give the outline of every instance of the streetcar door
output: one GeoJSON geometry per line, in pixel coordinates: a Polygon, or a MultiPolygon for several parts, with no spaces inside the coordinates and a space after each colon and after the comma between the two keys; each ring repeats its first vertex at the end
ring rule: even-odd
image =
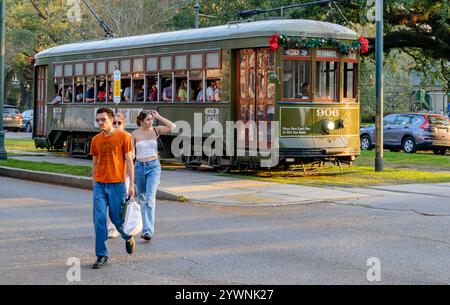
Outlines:
{"type": "MultiPolygon", "coordinates": [[[[276,89],[275,84],[269,82],[269,73],[276,70],[275,64],[274,55],[267,47],[262,49],[243,49],[238,52],[237,87],[237,121],[241,121],[245,124],[252,120],[257,124],[261,121],[265,121],[269,122],[274,120],[275,112],[275,97],[276,89]]],[[[251,133],[247,137],[251,139],[256,136],[251,133]]],[[[248,141],[246,141],[246,147],[248,147],[248,141]]]]}
{"type": "Polygon", "coordinates": [[[46,120],[47,110],[46,108],[48,96],[48,75],[47,77],[48,67],[46,66],[37,66],[35,72],[35,101],[34,106],[33,137],[46,137],[46,120]]]}

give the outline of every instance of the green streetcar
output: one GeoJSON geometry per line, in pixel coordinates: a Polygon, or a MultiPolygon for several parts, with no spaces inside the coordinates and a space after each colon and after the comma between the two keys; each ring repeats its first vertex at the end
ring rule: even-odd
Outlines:
{"type": "MultiPolygon", "coordinates": [[[[356,33],[340,25],[310,20],[270,20],[264,21],[230,24],[222,26],[69,44],[42,51],[35,58],[34,126],[33,137],[38,148],[65,149],[72,155],[88,155],[91,138],[98,132],[94,118],[97,109],[105,106],[116,108],[125,115],[129,130],[137,128],[135,120],[141,109],[154,109],[174,121],[185,121],[194,126],[194,118],[201,118],[203,123],[214,121],[226,126],[226,122],[277,122],[277,136],[269,135],[269,146],[279,147],[279,166],[329,161],[339,163],[352,163],[360,153],[359,124],[360,120],[358,63],[360,44],[356,33]],[[114,90],[114,73],[119,69],[121,73],[121,90],[114,90]],[[117,106],[113,103],[114,95],[120,95],[121,103],[117,106]]],[[[232,168],[254,168],[260,166],[261,157],[248,154],[234,154],[225,156],[187,153],[179,157],[187,166],[193,168],[205,164],[223,171],[232,168]]],[[[178,134],[163,138],[164,146],[163,157],[172,157],[171,144],[178,134]]],[[[212,134],[204,132],[201,137],[203,141],[212,134]]],[[[245,140],[244,149],[250,144],[245,140]]]]}

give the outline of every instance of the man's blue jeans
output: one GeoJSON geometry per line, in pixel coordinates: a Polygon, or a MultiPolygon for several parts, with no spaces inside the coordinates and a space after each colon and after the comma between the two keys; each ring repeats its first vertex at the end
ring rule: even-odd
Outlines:
{"type": "Polygon", "coordinates": [[[143,219],[143,229],[142,234],[148,234],[152,237],[154,233],[155,223],[156,195],[158,186],[160,182],[161,170],[161,165],[159,159],[153,161],[144,163],[142,162],[136,161],[135,166],[135,180],[137,195],[137,200],[140,205],[141,203],[141,208],[143,219]]]}
{"type": "Polygon", "coordinates": [[[124,234],[123,229],[123,208],[126,197],[126,188],[125,183],[108,184],[97,182],[94,187],[93,198],[93,218],[95,230],[95,245],[97,257],[109,257],[106,245],[106,241],[108,240],[107,217],[107,209],[109,206],[109,215],[111,220],[124,240],[128,241],[131,237],[124,234]]]}

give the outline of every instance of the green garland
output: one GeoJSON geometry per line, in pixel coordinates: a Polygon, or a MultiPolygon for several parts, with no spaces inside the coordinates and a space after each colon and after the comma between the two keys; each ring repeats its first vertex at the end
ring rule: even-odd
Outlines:
{"type": "Polygon", "coordinates": [[[342,42],[330,37],[328,38],[311,38],[289,37],[283,33],[279,35],[274,35],[271,40],[271,45],[275,48],[277,44],[286,46],[289,49],[314,48],[322,48],[328,46],[332,46],[337,48],[341,54],[345,54],[345,55],[356,52],[361,51],[361,53],[365,53],[368,51],[368,47],[369,41],[362,36],[359,39],[349,43],[342,42]]]}

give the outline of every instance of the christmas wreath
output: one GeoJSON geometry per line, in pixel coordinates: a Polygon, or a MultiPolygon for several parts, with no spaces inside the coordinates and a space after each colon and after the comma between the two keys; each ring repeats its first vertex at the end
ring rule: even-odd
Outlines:
{"type": "Polygon", "coordinates": [[[280,45],[284,45],[289,49],[314,48],[321,48],[327,46],[334,46],[339,50],[341,54],[345,54],[345,55],[359,51],[363,54],[368,52],[369,48],[369,41],[362,35],[359,39],[354,41],[350,43],[342,42],[330,37],[318,38],[312,38],[290,37],[284,34],[273,34],[269,41],[269,45],[272,52],[277,51],[280,45]]]}

